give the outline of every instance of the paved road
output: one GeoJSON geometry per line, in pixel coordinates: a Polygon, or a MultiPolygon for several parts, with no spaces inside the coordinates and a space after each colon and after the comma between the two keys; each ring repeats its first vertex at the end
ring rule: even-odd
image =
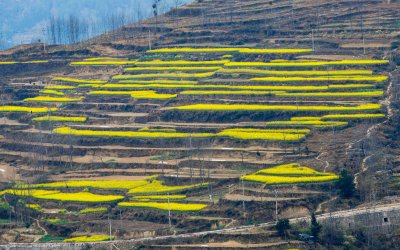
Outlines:
{"type": "MultiPolygon", "coordinates": [[[[113,244],[117,246],[121,244],[126,245],[132,245],[143,242],[163,240],[190,238],[214,234],[219,234],[229,232],[241,232],[264,227],[273,226],[276,222],[268,222],[265,223],[254,225],[233,227],[219,230],[207,231],[175,235],[152,237],[130,240],[119,240],[113,241],[113,244]]],[[[317,215],[317,219],[321,221],[322,220],[330,218],[344,218],[374,212],[386,212],[396,210],[400,210],[400,203],[392,203],[394,204],[389,204],[367,207],[334,212],[317,215]]],[[[12,243],[12,244],[0,246],[0,249],[8,249],[12,250],[19,249],[79,249],[79,246],[84,244],[54,243],[43,244],[31,243],[33,244],[17,243],[12,243]]],[[[310,219],[310,217],[300,217],[291,219],[289,220],[293,223],[310,219]]],[[[85,243],[85,244],[102,245],[109,245],[109,242],[99,242],[95,243],[85,243]]]]}

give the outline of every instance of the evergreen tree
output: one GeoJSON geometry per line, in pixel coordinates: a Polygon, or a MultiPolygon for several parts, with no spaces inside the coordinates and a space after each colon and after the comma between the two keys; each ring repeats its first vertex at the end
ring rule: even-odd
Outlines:
{"type": "Polygon", "coordinates": [[[315,237],[315,239],[318,239],[319,234],[321,231],[322,226],[319,224],[314,213],[312,213],[311,216],[311,225],[310,227],[311,235],[315,237]]]}
{"type": "Polygon", "coordinates": [[[290,229],[291,227],[288,219],[279,219],[276,225],[276,230],[278,231],[278,235],[281,237],[285,237],[286,235],[286,231],[290,229]]]}
{"type": "Polygon", "coordinates": [[[340,178],[337,182],[336,185],[339,189],[340,195],[345,198],[349,198],[353,196],[356,190],[355,187],[354,180],[354,176],[350,174],[349,174],[347,170],[344,169],[341,171],[340,178]]]}

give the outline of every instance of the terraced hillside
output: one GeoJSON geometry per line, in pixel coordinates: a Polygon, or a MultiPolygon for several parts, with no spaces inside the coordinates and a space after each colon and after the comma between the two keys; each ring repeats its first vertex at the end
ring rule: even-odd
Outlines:
{"type": "MultiPolygon", "coordinates": [[[[21,57],[0,63],[3,74],[0,111],[2,116],[1,123],[2,200],[0,210],[6,230],[1,237],[1,242],[69,242],[119,240],[195,232],[268,222],[280,219],[308,216],[312,213],[330,212],[375,202],[385,203],[396,198],[396,147],[389,146],[396,143],[397,99],[396,37],[398,33],[398,2],[354,1],[273,1],[200,1],[177,9],[167,14],[69,48],[53,47],[44,55],[36,55],[34,46],[21,57]],[[335,183],[345,175],[343,169],[355,176],[357,192],[352,198],[343,198],[335,183]],[[152,50],[143,51],[150,38],[152,50]],[[80,53],[61,57],[68,50],[80,53]],[[28,58],[48,57],[43,60],[28,60],[28,58]],[[23,223],[31,225],[30,229],[22,228],[23,223]],[[102,52],[96,57],[83,56],[102,52]]],[[[260,230],[249,230],[247,235],[224,234],[192,239],[184,243],[194,248],[207,244],[216,248],[250,246],[254,248],[308,247],[306,243],[297,241],[291,243],[281,239],[273,227],[260,230]]],[[[160,242],[143,247],[164,249],[184,247],[182,242],[160,242]]]]}

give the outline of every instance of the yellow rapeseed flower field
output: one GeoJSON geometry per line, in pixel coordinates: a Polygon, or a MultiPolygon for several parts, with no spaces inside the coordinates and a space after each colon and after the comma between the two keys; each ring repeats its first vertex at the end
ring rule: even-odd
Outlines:
{"type": "Polygon", "coordinates": [[[385,114],[378,113],[376,114],[370,114],[364,113],[366,114],[334,114],[326,115],[319,117],[320,116],[301,117],[303,116],[297,117],[293,117],[292,116],[291,121],[312,121],[331,120],[341,120],[360,119],[375,119],[384,118],[385,114]]]}
{"type": "Polygon", "coordinates": [[[289,61],[267,62],[229,62],[224,64],[224,66],[229,67],[318,67],[322,66],[341,65],[376,65],[387,64],[390,62],[387,60],[365,60],[359,59],[361,60],[350,60],[328,61],[289,61]]]}
{"type": "Polygon", "coordinates": [[[45,116],[41,117],[37,117],[32,119],[32,121],[45,122],[49,121],[60,122],[86,122],[87,118],[85,117],[77,117],[59,116],[45,116]]]}
{"type": "Polygon", "coordinates": [[[377,87],[373,84],[334,84],[332,85],[328,85],[328,88],[331,89],[357,89],[368,88],[372,88],[377,87]]]}
{"type": "Polygon", "coordinates": [[[266,91],[246,90],[188,90],[180,92],[181,95],[269,95],[280,94],[287,93],[284,91],[266,91]]]}
{"type": "Polygon", "coordinates": [[[79,188],[84,187],[102,189],[129,189],[141,186],[148,184],[148,180],[72,180],[68,181],[56,182],[36,184],[32,185],[32,188],[79,188]]]}
{"type": "Polygon", "coordinates": [[[383,90],[378,90],[376,91],[368,91],[348,92],[309,92],[289,93],[279,93],[275,94],[278,96],[285,97],[338,97],[377,97],[385,95],[383,90]]]}
{"type": "Polygon", "coordinates": [[[97,207],[93,208],[89,207],[90,208],[86,208],[79,211],[80,214],[96,213],[102,212],[106,212],[108,209],[105,207],[97,207]]]}
{"type": "Polygon", "coordinates": [[[39,212],[43,210],[43,209],[40,205],[36,204],[25,204],[25,207],[30,208],[39,212]]]}
{"type": "Polygon", "coordinates": [[[128,61],[128,58],[123,58],[107,57],[94,57],[90,58],[87,58],[82,61],[122,61],[120,60],[124,61],[128,61]]]}
{"type": "Polygon", "coordinates": [[[131,197],[134,199],[141,200],[169,200],[167,199],[174,200],[182,200],[187,198],[186,195],[148,195],[146,196],[135,196],[131,197]]]}
{"type": "Polygon", "coordinates": [[[305,136],[305,134],[279,133],[269,133],[261,132],[257,133],[253,132],[237,131],[233,131],[228,130],[218,133],[218,136],[223,137],[228,137],[237,139],[248,140],[255,140],[276,141],[297,141],[303,139],[305,136]]]}
{"type": "Polygon", "coordinates": [[[119,80],[118,83],[129,84],[139,84],[143,85],[148,84],[167,84],[176,85],[180,84],[185,85],[194,85],[199,83],[197,81],[185,80],[166,80],[162,79],[160,80],[119,80]]]}
{"type": "Polygon", "coordinates": [[[95,242],[106,241],[110,240],[110,236],[104,235],[94,235],[90,236],[83,236],[66,239],[64,241],[65,243],[69,243],[86,242],[95,242]]]}
{"type": "Polygon", "coordinates": [[[208,66],[205,66],[201,67],[140,67],[126,68],[125,71],[132,72],[173,72],[177,71],[182,72],[213,72],[221,69],[223,68],[218,66],[216,67],[208,66]]]}
{"type": "Polygon", "coordinates": [[[248,181],[252,181],[264,183],[270,185],[289,184],[306,183],[310,183],[327,182],[337,180],[339,177],[335,175],[321,176],[300,176],[296,177],[290,176],[285,176],[263,175],[247,175],[242,177],[242,179],[248,181]]]}
{"type": "Polygon", "coordinates": [[[178,132],[174,133],[164,132],[157,132],[135,131],[117,131],[83,130],[77,130],[67,127],[63,127],[61,128],[57,128],[53,130],[54,133],[66,135],[86,136],[105,137],[121,137],[149,139],[160,138],[176,138],[199,137],[211,137],[215,134],[207,133],[186,133],[178,132]]]}
{"type": "Polygon", "coordinates": [[[127,80],[142,79],[163,78],[169,78],[182,79],[186,78],[187,79],[206,78],[210,77],[214,75],[214,72],[207,72],[205,73],[168,73],[148,74],[127,75],[122,75],[114,76],[113,79],[116,80],[127,80]]]}
{"type": "Polygon", "coordinates": [[[15,106],[0,106],[0,112],[16,112],[35,113],[46,113],[52,111],[56,111],[59,109],[55,108],[39,107],[33,107],[15,106]]]}
{"type": "Polygon", "coordinates": [[[309,126],[317,128],[336,127],[341,127],[346,126],[349,124],[347,122],[331,121],[310,120],[302,121],[297,120],[297,121],[292,120],[290,121],[276,121],[266,122],[267,126],[292,127],[309,127],[309,126]]]}
{"type": "Polygon", "coordinates": [[[65,94],[63,92],[55,90],[49,89],[44,89],[46,90],[41,90],[40,93],[45,94],[59,96],[64,96],[65,94]]]}
{"type": "Polygon", "coordinates": [[[36,97],[24,99],[24,102],[78,102],[83,100],[83,97],[76,98],[62,97],[43,96],[36,96],[36,97]]]}
{"type": "Polygon", "coordinates": [[[169,202],[171,203],[165,202],[122,202],[118,203],[119,208],[120,207],[146,208],[164,210],[169,211],[167,210],[176,211],[198,211],[203,209],[207,207],[207,204],[193,204],[181,203],[169,202]]]}
{"type": "Polygon", "coordinates": [[[72,66],[118,66],[135,65],[136,63],[136,61],[117,61],[112,60],[108,61],[85,61],[73,62],[69,64],[72,66]]]}
{"type": "Polygon", "coordinates": [[[325,115],[321,117],[322,120],[339,119],[339,120],[344,119],[369,119],[384,118],[385,116],[385,114],[331,114],[329,115],[325,115]]]}
{"type": "Polygon", "coordinates": [[[223,60],[203,61],[192,61],[182,60],[168,61],[154,60],[152,61],[144,61],[136,62],[135,64],[136,66],[145,67],[152,66],[150,67],[157,66],[206,66],[221,66],[225,64],[231,62],[228,60],[223,60]]]}
{"type": "Polygon", "coordinates": [[[297,117],[293,117],[292,116],[291,121],[317,121],[321,120],[321,117],[317,116],[301,116],[297,117]]]}
{"type": "Polygon", "coordinates": [[[106,83],[106,81],[100,80],[89,80],[81,79],[71,78],[67,78],[57,77],[52,79],[53,81],[64,82],[72,83],[87,84],[101,84],[106,83]]]}
{"type": "Polygon", "coordinates": [[[310,130],[304,129],[305,130],[285,129],[254,129],[239,128],[235,129],[226,129],[221,132],[217,134],[217,136],[224,137],[229,137],[237,139],[250,140],[256,140],[279,141],[297,141],[303,139],[310,130]]]}
{"type": "Polygon", "coordinates": [[[296,163],[290,163],[292,164],[287,164],[281,165],[271,168],[267,168],[256,172],[256,174],[275,175],[280,175],[295,176],[304,175],[308,176],[312,175],[313,176],[323,176],[332,175],[331,173],[321,172],[315,170],[308,167],[302,166],[300,164],[296,163]]]}
{"type": "Polygon", "coordinates": [[[248,181],[261,182],[270,185],[290,184],[305,183],[315,183],[333,181],[339,179],[337,175],[330,173],[319,172],[312,169],[308,167],[302,166],[296,163],[291,164],[287,164],[261,170],[253,174],[242,176],[241,179],[248,181]]]}
{"type": "Polygon", "coordinates": [[[137,131],[155,132],[168,132],[175,133],[176,131],[176,129],[162,128],[152,128],[144,127],[146,128],[142,128],[137,131]]]}
{"type": "Polygon", "coordinates": [[[335,111],[364,111],[379,110],[382,106],[379,104],[363,104],[355,106],[339,106],[337,105],[333,106],[329,105],[323,106],[296,105],[268,105],[246,104],[195,104],[191,105],[172,107],[169,109],[173,109],[189,111],[320,111],[328,112],[335,111]]]}
{"type": "Polygon", "coordinates": [[[73,86],[63,85],[48,85],[50,86],[46,86],[43,88],[50,90],[71,90],[77,88],[73,86]]]}
{"type": "Polygon", "coordinates": [[[33,64],[46,63],[50,62],[47,60],[35,60],[31,61],[20,62],[12,61],[6,61],[0,62],[0,65],[5,65],[22,64],[33,64]]]}
{"type": "Polygon", "coordinates": [[[70,202],[86,202],[90,203],[103,202],[111,202],[123,199],[125,196],[113,195],[100,195],[87,192],[69,193],[63,193],[59,191],[41,190],[36,190],[18,189],[14,190],[11,189],[0,192],[0,195],[4,195],[6,193],[13,195],[30,197],[38,199],[51,200],[63,201],[70,202]]]}
{"type": "MultiPolygon", "coordinates": [[[[171,84],[135,84],[118,84],[108,84],[93,86],[94,88],[107,89],[202,89],[206,90],[209,89],[232,90],[238,90],[253,91],[257,90],[264,91],[316,91],[327,90],[330,88],[327,86],[313,86],[315,85],[307,86],[289,86],[269,85],[244,86],[222,85],[211,85],[207,84],[197,85],[191,85],[179,84],[175,85],[171,84]]],[[[373,87],[375,85],[360,85],[361,88],[369,87],[373,87]]],[[[339,86],[336,86],[337,89],[339,86]]],[[[356,86],[352,86],[355,88],[356,86]]]]}
{"type": "Polygon", "coordinates": [[[190,185],[180,186],[168,186],[164,185],[161,181],[155,180],[153,180],[153,181],[145,185],[140,186],[133,188],[129,190],[128,194],[156,194],[172,192],[177,192],[181,191],[195,188],[200,187],[207,185],[207,183],[201,184],[190,185]]]}
{"type": "Polygon", "coordinates": [[[352,75],[359,75],[357,76],[366,75],[372,75],[374,71],[368,70],[342,70],[320,71],[313,70],[295,71],[284,71],[270,70],[266,70],[246,68],[223,68],[219,70],[218,69],[217,73],[230,74],[243,74],[260,75],[264,75],[287,76],[329,76],[352,75]]]}
{"type": "Polygon", "coordinates": [[[251,81],[262,82],[297,82],[318,81],[347,81],[345,82],[354,81],[367,81],[382,82],[387,80],[388,78],[387,76],[375,75],[367,76],[369,75],[363,76],[357,76],[349,75],[347,76],[343,75],[341,76],[325,76],[303,77],[272,77],[254,78],[250,79],[251,81]]]}
{"type": "Polygon", "coordinates": [[[157,93],[153,90],[150,90],[146,91],[93,91],[89,92],[89,95],[129,95],[136,99],[171,99],[177,97],[177,94],[161,94],[157,93]]]}
{"type": "Polygon", "coordinates": [[[162,130],[151,131],[153,130],[130,131],[106,131],[84,130],[77,130],[67,127],[63,127],[52,130],[54,133],[66,135],[85,136],[108,137],[119,137],[151,139],[164,138],[177,138],[200,137],[226,137],[245,140],[259,140],[282,141],[296,141],[302,139],[308,131],[304,133],[298,130],[288,131],[290,130],[268,129],[227,129],[215,134],[209,133],[186,133],[162,130]]]}
{"type": "Polygon", "coordinates": [[[183,48],[163,48],[151,50],[148,50],[147,53],[232,53],[255,54],[286,54],[305,53],[312,52],[312,49],[292,48],[268,48],[270,49],[262,48],[244,48],[226,47],[200,48],[191,48],[185,47],[183,48]]]}

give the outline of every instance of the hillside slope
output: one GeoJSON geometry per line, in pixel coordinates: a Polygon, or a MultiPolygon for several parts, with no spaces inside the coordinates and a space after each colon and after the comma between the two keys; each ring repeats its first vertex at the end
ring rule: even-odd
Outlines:
{"type": "Polygon", "coordinates": [[[61,242],[79,236],[100,235],[100,239],[107,240],[111,230],[118,248],[170,249],[239,248],[268,249],[309,248],[308,243],[299,240],[298,233],[310,233],[306,219],[312,213],[329,215],[318,243],[321,249],[347,244],[356,249],[395,249],[399,233],[397,219],[380,212],[373,221],[369,212],[375,209],[377,204],[385,208],[399,202],[400,172],[399,161],[399,62],[398,37],[399,1],[263,1],[259,0],[203,1],[194,2],[167,13],[72,46],[50,46],[44,53],[42,43],[13,48],[4,52],[2,59],[15,61],[0,66],[1,79],[0,160],[0,194],[7,228],[0,236],[0,243],[35,241],[43,236],[42,241],[61,242]],[[370,216],[363,220],[350,214],[340,225],[332,216],[332,212],[360,209],[370,216]],[[285,234],[279,234],[274,221],[288,218],[303,218],[285,234]],[[336,180],[345,177],[351,177],[344,187],[336,180]],[[22,221],[35,230],[28,231],[20,226],[22,221]],[[176,51],[176,47],[193,47],[190,51],[176,51]],[[194,47],[205,47],[202,52],[194,53],[194,47]],[[356,191],[350,184],[353,175],[356,191]],[[281,50],[264,50],[259,48],[277,48],[281,50]],[[223,229],[214,233],[197,233],[223,229]],[[245,225],[245,230],[233,230],[245,225]],[[31,61],[39,58],[47,61],[31,61]]]}

